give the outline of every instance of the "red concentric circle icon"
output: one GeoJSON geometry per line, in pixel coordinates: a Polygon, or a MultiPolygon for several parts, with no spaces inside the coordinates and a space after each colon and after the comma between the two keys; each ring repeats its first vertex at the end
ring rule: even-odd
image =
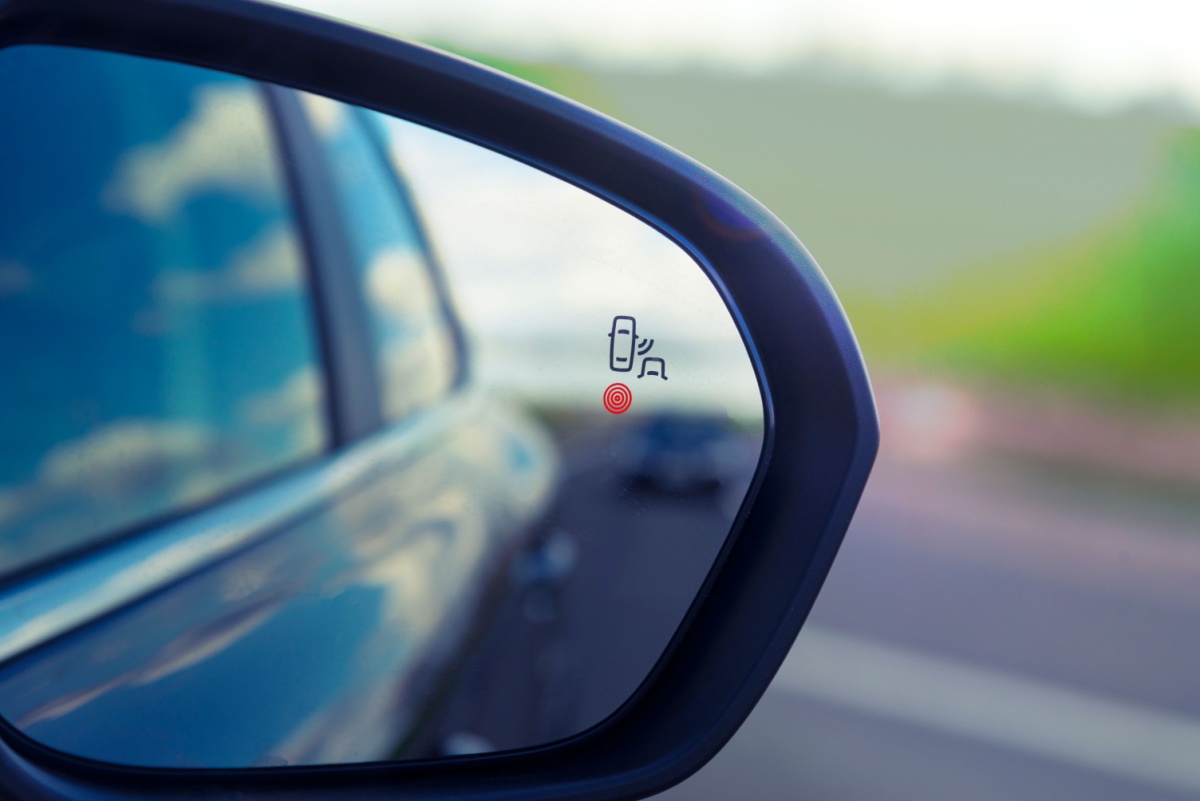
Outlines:
{"type": "Polygon", "coordinates": [[[621,382],[610,384],[606,389],[603,396],[603,403],[606,410],[613,414],[621,414],[628,410],[632,401],[632,396],[630,388],[621,382]]]}

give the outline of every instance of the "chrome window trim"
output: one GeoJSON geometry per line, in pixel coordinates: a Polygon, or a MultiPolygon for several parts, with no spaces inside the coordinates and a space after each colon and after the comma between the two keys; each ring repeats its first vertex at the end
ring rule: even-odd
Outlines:
{"type": "Polygon", "coordinates": [[[476,390],[455,392],[445,400],[263,488],[232,500],[218,503],[102,551],[35,575],[0,591],[0,663],[127,604],[218,559],[254,543],[282,525],[388,469],[427,437],[443,429],[451,421],[483,406],[482,392],[476,390]]]}

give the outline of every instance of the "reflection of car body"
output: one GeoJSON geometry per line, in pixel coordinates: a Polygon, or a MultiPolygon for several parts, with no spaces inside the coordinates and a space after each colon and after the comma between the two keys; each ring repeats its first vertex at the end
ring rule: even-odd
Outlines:
{"type": "Polygon", "coordinates": [[[0,102],[39,137],[21,151],[29,164],[7,168],[0,203],[15,223],[0,234],[0,354],[29,380],[0,404],[0,705],[0,715],[49,746],[99,760],[148,765],[242,766],[381,759],[402,752],[429,718],[449,672],[484,621],[482,614],[548,506],[556,481],[556,453],[548,436],[524,414],[488,402],[471,389],[462,340],[408,196],[365,111],[189,67],[85,51],[51,64],[35,47],[4,52],[0,102]],[[87,128],[90,136],[68,148],[45,134],[87,128]],[[4,81],[17,68],[37,79],[4,81]],[[72,226],[70,237],[58,237],[52,225],[72,226]]]}

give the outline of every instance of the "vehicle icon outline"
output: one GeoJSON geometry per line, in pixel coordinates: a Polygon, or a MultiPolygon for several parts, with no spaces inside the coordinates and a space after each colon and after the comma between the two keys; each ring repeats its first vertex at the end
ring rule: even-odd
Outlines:
{"type": "Polygon", "coordinates": [[[633,369],[637,337],[636,320],[633,316],[619,315],[613,318],[612,325],[608,336],[610,340],[610,370],[617,372],[629,372],[633,369]],[[627,347],[624,338],[628,336],[627,347]]]}

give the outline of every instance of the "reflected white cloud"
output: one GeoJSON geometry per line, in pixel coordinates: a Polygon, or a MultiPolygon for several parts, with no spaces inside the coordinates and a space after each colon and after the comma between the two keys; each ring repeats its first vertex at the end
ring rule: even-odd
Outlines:
{"type": "Polygon", "coordinates": [[[429,283],[421,255],[410,249],[392,248],[378,253],[367,268],[366,286],[375,307],[401,320],[417,317],[428,317],[430,312],[428,298],[430,294],[429,283]]]}
{"type": "Polygon", "coordinates": [[[324,438],[322,415],[324,395],[324,385],[316,369],[312,366],[306,366],[292,374],[279,386],[247,399],[242,405],[241,412],[246,421],[254,426],[283,426],[289,428],[292,448],[298,452],[310,452],[320,447],[324,438]]]}
{"type": "Polygon", "coordinates": [[[0,259],[0,297],[14,295],[22,293],[29,289],[34,284],[34,277],[32,271],[23,264],[14,261],[0,259]]]}
{"type": "Polygon", "coordinates": [[[333,140],[340,135],[345,124],[347,112],[344,105],[328,98],[306,92],[300,92],[299,96],[308,113],[309,117],[323,139],[333,140]]]}
{"type": "Polygon", "coordinates": [[[185,270],[178,269],[164,271],[154,280],[153,291],[160,300],[197,303],[221,301],[297,291],[303,282],[302,256],[296,234],[290,225],[280,224],[268,230],[239,250],[234,252],[225,266],[215,271],[185,270]]]}
{"type": "Polygon", "coordinates": [[[242,250],[234,254],[229,265],[226,269],[228,282],[232,290],[247,294],[258,294],[294,290],[299,286],[302,277],[300,249],[296,234],[290,225],[280,225],[269,230],[242,250]]]}
{"type": "Polygon", "coordinates": [[[206,427],[183,421],[125,418],[103,425],[51,449],[40,460],[32,480],[0,489],[0,563],[27,563],[77,541],[81,534],[99,530],[112,530],[208,496],[240,479],[240,471],[229,468],[230,447],[206,427]]]}
{"type": "Polygon", "coordinates": [[[386,346],[381,359],[384,414],[391,419],[401,419],[412,410],[435,401],[452,381],[452,368],[455,358],[445,337],[417,336],[390,343],[386,346]]]}
{"type": "Polygon", "coordinates": [[[261,155],[273,150],[270,126],[262,107],[261,99],[251,84],[205,84],[195,92],[193,112],[163,140],[133,148],[121,158],[104,193],[105,204],[114,211],[128,213],[150,224],[161,223],[174,215],[186,200],[198,193],[214,189],[236,194],[254,200],[277,197],[278,187],[273,164],[261,155]]]}
{"type": "Polygon", "coordinates": [[[164,470],[168,474],[182,464],[194,463],[212,454],[215,445],[212,435],[205,428],[189,423],[160,420],[124,419],[99,428],[78,439],[65,442],[48,451],[39,466],[39,480],[42,485],[59,489],[81,489],[96,497],[122,499],[130,493],[144,488],[147,483],[156,484],[164,480],[164,470]]]}
{"type": "Polygon", "coordinates": [[[381,329],[380,361],[384,412],[389,419],[401,419],[412,410],[435,401],[452,382],[456,359],[436,298],[436,293],[424,263],[423,255],[409,247],[395,246],[378,251],[366,268],[365,288],[381,329]]]}

